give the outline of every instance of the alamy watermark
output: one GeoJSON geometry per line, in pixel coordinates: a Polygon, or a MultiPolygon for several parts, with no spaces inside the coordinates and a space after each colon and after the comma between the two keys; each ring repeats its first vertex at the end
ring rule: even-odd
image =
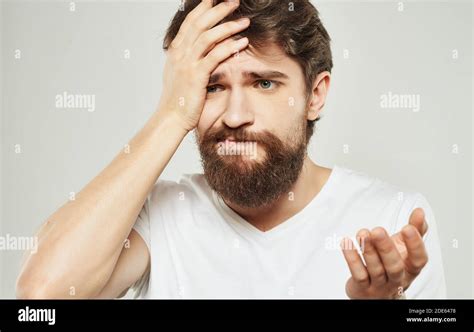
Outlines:
{"type": "Polygon", "coordinates": [[[34,237],[16,236],[10,235],[9,233],[4,236],[0,236],[0,251],[11,251],[15,250],[26,251],[31,251],[34,255],[37,251],[38,247],[38,239],[35,235],[34,237]]]}
{"type": "Polygon", "coordinates": [[[355,249],[363,253],[365,249],[365,243],[364,239],[357,237],[339,236],[336,234],[334,234],[325,238],[324,246],[325,250],[339,250],[341,249],[346,250],[350,250],[355,249]]]}
{"type": "Polygon", "coordinates": [[[18,322],[46,322],[50,325],[55,325],[55,309],[43,309],[31,308],[27,306],[23,309],[19,309],[18,314],[18,322]]]}
{"type": "Polygon", "coordinates": [[[380,107],[384,109],[406,110],[410,110],[414,112],[419,112],[421,108],[421,99],[420,94],[399,94],[393,93],[390,91],[384,94],[381,94],[380,99],[380,107]]]}
{"type": "Polygon", "coordinates": [[[225,142],[219,142],[218,144],[217,151],[218,155],[224,156],[233,155],[248,156],[252,159],[257,159],[257,142],[238,142],[226,140],[225,142]]]}
{"type": "Polygon", "coordinates": [[[95,94],[71,94],[65,91],[61,94],[57,94],[55,97],[55,107],[59,109],[85,109],[89,112],[95,112],[95,94]]]}

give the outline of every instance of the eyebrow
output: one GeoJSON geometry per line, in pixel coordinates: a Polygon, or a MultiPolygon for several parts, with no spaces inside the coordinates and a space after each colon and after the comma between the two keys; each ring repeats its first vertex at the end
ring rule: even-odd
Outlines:
{"type": "MultiPolygon", "coordinates": [[[[254,79],[255,80],[262,79],[266,79],[270,80],[275,79],[289,79],[289,76],[283,73],[282,72],[269,70],[270,71],[262,71],[258,72],[254,71],[246,71],[241,74],[246,78],[254,79]]],[[[211,75],[209,80],[209,84],[213,84],[225,77],[225,74],[221,73],[216,73],[212,75],[211,75]]]]}

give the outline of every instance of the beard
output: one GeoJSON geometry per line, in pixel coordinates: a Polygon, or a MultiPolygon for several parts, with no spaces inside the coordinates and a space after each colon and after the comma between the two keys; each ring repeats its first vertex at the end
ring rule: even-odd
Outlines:
{"type": "MultiPolygon", "coordinates": [[[[288,193],[297,180],[302,169],[307,149],[306,131],[299,128],[291,132],[298,133],[300,137],[294,137],[287,143],[268,131],[257,133],[248,132],[243,128],[233,129],[226,127],[208,130],[198,144],[205,178],[212,189],[216,192],[225,200],[241,207],[249,208],[266,207],[284,195],[288,193]],[[264,152],[263,160],[254,159],[243,153],[242,145],[254,144],[256,153],[258,148],[264,152]],[[234,148],[230,153],[222,153],[223,143],[234,148]],[[234,142],[226,142],[229,137],[233,138],[234,142]]],[[[307,129],[303,124],[302,129],[307,129]]]]}

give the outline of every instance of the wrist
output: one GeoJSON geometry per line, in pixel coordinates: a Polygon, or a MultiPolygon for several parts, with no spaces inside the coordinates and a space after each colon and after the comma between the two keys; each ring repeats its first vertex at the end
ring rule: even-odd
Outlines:
{"type": "Polygon", "coordinates": [[[172,111],[168,109],[160,107],[154,115],[154,117],[161,127],[166,128],[166,131],[170,131],[184,137],[194,128],[189,127],[186,123],[182,118],[176,111],[172,111]]]}
{"type": "Polygon", "coordinates": [[[160,103],[156,112],[158,117],[162,121],[166,123],[173,128],[186,134],[193,130],[196,126],[195,124],[190,122],[183,113],[185,110],[174,107],[171,107],[166,104],[160,103]]]}

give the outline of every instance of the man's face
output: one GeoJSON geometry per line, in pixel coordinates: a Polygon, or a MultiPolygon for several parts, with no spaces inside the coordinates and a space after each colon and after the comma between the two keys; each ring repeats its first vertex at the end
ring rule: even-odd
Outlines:
{"type": "Polygon", "coordinates": [[[289,57],[277,45],[271,45],[263,52],[251,47],[220,64],[211,75],[206,102],[196,132],[206,179],[212,188],[228,200],[243,207],[257,207],[266,205],[288,192],[300,173],[306,152],[306,129],[307,117],[306,92],[302,70],[298,63],[289,57]]]}

